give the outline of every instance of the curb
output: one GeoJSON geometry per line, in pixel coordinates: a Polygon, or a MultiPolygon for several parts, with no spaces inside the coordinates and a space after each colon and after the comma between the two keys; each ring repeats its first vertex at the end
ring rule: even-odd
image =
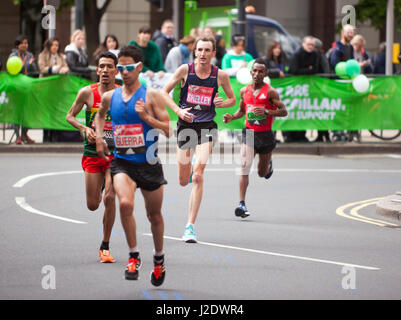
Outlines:
{"type": "Polygon", "coordinates": [[[378,201],[376,205],[376,212],[381,215],[384,216],[399,220],[401,220],[401,193],[400,194],[396,193],[398,194],[388,196],[378,201]],[[399,200],[400,202],[396,202],[392,200],[399,200]]]}
{"type": "MultiPolygon", "coordinates": [[[[394,153],[401,154],[401,143],[383,144],[360,144],[350,142],[352,143],[336,144],[314,143],[278,143],[273,153],[294,154],[321,155],[355,154],[371,154],[394,153]]],[[[59,143],[57,144],[43,144],[21,145],[6,144],[0,145],[0,153],[83,153],[83,144],[79,143],[59,143]]],[[[216,152],[219,148],[221,154],[227,152],[237,153],[240,149],[240,144],[224,144],[222,143],[214,147],[213,151],[216,152]]],[[[159,151],[166,150],[167,152],[171,151],[175,152],[176,147],[176,143],[159,143],[159,151]]]]}

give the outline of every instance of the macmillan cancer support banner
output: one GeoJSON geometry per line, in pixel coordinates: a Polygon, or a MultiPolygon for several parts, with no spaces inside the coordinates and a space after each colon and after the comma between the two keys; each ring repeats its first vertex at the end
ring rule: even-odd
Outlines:
{"type": "MultiPolygon", "coordinates": [[[[271,79],[271,85],[279,94],[288,111],[288,116],[284,118],[276,118],[273,126],[273,130],[305,130],[309,129],[328,130],[391,129],[401,129],[401,76],[386,76],[370,79],[370,87],[367,93],[359,93],[355,91],[350,80],[339,81],[313,76],[294,76],[277,79],[271,79]]],[[[234,79],[230,79],[237,101],[237,107],[230,109],[217,109],[218,128],[225,127],[232,129],[244,127],[244,120],[240,119],[227,124],[222,123],[222,115],[226,112],[233,113],[238,107],[240,96],[240,90],[243,86],[234,79]]],[[[225,96],[223,91],[220,87],[218,96],[225,96]]]]}
{"type": "MultiPolygon", "coordinates": [[[[277,130],[305,130],[309,129],[328,130],[390,129],[401,129],[401,76],[387,76],[371,79],[369,92],[359,93],[354,90],[350,81],[339,81],[313,76],[298,76],[270,80],[273,86],[278,92],[288,111],[288,116],[284,118],[277,118],[272,129],[277,130]]],[[[3,72],[0,76],[0,122],[20,124],[30,128],[39,128],[63,130],[76,130],[64,120],[66,115],[80,89],[92,82],[72,75],[59,75],[43,78],[31,78],[24,75],[13,76],[3,72]]],[[[244,125],[244,119],[240,119],[227,124],[223,123],[222,118],[224,113],[234,113],[238,108],[240,97],[240,90],[244,85],[239,84],[236,78],[231,78],[231,85],[238,102],[235,107],[223,109],[217,109],[216,121],[221,129],[241,129],[244,125]]],[[[178,102],[180,89],[178,84],[173,95],[174,99],[178,102]]],[[[85,117],[83,110],[77,117],[83,124],[85,117]]],[[[172,121],[177,120],[177,115],[168,109],[172,121]]],[[[220,87],[219,96],[225,97],[224,91],[220,87]]]]}

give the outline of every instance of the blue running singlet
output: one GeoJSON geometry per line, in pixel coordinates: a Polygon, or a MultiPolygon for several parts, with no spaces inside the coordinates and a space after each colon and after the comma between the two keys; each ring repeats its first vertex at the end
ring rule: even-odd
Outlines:
{"type": "Polygon", "coordinates": [[[122,96],[122,88],[117,88],[113,93],[110,106],[110,113],[112,121],[113,138],[115,147],[114,154],[115,157],[127,160],[136,163],[142,163],[147,162],[152,163],[157,158],[158,136],[158,131],[154,129],[140,118],[135,109],[136,102],[141,99],[146,103],[146,87],[141,86],[129,100],[128,102],[124,102],[122,96]]]}

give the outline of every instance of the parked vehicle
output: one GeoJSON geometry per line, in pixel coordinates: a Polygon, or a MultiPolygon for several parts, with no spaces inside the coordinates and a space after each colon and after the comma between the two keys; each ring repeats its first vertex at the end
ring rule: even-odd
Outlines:
{"type": "MultiPolygon", "coordinates": [[[[275,20],[262,16],[251,14],[246,14],[246,35],[247,51],[255,58],[261,57],[265,55],[268,45],[273,41],[279,41],[283,50],[289,59],[299,46],[299,45],[289,33],[275,20]]],[[[184,33],[188,35],[192,28],[203,28],[206,26],[212,26],[216,32],[221,32],[223,38],[229,47],[231,36],[234,32],[235,28],[235,23],[237,19],[237,9],[232,7],[217,7],[197,8],[197,1],[185,1],[184,26],[184,33]]]]}

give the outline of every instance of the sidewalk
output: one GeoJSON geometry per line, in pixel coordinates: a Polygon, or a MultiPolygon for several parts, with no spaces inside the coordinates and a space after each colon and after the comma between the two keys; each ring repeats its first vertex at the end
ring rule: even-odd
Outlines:
{"type": "MultiPolygon", "coordinates": [[[[319,143],[283,143],[281,132],[277,132],[277,139],[282,143],[278,143],[274,153],[293,154],[324,155],[347,154],[367,154],[396,153],[401,155],[401,136],[391,141],[383,141],[372,136],[368,130],[363,130],[361,136],[361,143],[355,141],[351,142],[319,143]]],[[[38,153],[81,153],[83,149],[82,143],[43,143],[43,129],[30,129],[28,133],[31,138],[35,140],[35,144],[19,145],[15,145],[15,136],[13,137],[13,129],[0,129],[0,152],[17,153],[33,152],[38,153]],[[9,143],[12,136],[11,145],[9,143]]],[[[235,153],[239,152],[240,146],[238,140],[230,138],[225,131],[220,131],[219,144],[215,146],[215,150],[220,148],[221,153],[229,151],[235,153]]],[[[167,150],[167,152],[175,152],[176,144],[176,139],[173,137],[168,140],[162,135],[160,135],[159,144],[161,150],[167,150]]],[[[311,141],[315,141],[317,134],[317,130],[309,130],[306,137],[311,141]]]]}
{"type": "Polygon", "coordinates": [[[376,205],[376,212],[381,215],[399,220],[401,220],[401,191],[397,191],[396,194],[388,196],[378,201],[376,205]]]}

